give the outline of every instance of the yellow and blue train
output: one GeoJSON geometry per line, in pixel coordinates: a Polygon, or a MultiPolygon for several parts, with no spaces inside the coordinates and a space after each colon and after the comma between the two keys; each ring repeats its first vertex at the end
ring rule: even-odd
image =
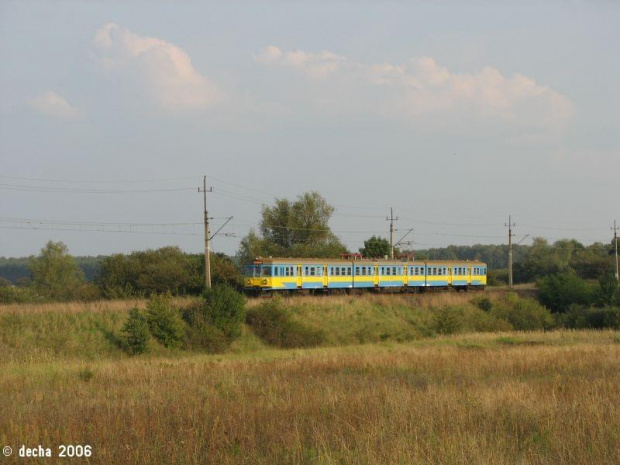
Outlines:
{"type": "Polygon", "coordinates": [[[252,264],[244,266],[244,289],[248,294],[258,295],[276,292],[297,292],[310,293],[351,292],[359,290],[368,290],[378,292],[423,292],[429,290],[483,290],[487,283],[487,264],[477,261],[408,261],[369,259],[326,259],[262,258],[258,257],[252,264]]]}

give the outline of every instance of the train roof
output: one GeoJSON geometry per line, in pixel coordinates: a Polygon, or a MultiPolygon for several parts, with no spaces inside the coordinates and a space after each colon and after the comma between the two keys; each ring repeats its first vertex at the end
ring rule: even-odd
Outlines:
{"type": "Polygon", "coordinates": [[[418,265],[427,264],[433,266],[447,266],[460,265],[464,266],[471,265],[479,265],[486,266],[486,263],[476,260],[421,260],[407,261],[379,259],[345,259],[323,258],[293,258],[263,257],[257,257],[252,264],[291,264],[295,265],[306,264],[329,264],[344,265],[354,262],[360,266],[368,265],[389,266],[418,265]]]}

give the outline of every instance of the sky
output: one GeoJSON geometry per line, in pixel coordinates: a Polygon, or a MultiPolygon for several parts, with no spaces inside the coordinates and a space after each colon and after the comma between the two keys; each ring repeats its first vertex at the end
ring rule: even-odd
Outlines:
{"type": "Polygon", "coordinates": [[[533,237],[574,238],[586,244],[611,241],[614,218],[620,220],[617,198],[620,163],[620,27],[620,1],[490,1],[264,2],[0,0],[0,257],[36,255],[48,240],[63,241],[73,255],[104,255],[173,245],[191,253],[203,251],[203,175],[212,191],[206,196],[213,234],[213,251],[235,254],[242,238],[259,223],[261,208],[279,198],[293,199],[307,191],[317,191],[336,209],[329,226],[355,252],[372,234],[388,238],[390,207],[395,215],[395,242],[404,237],[406,248],[421,249],[451,245],[507,243],[509,214],[514,222],[515,242],[530,243],[533,237]]]}

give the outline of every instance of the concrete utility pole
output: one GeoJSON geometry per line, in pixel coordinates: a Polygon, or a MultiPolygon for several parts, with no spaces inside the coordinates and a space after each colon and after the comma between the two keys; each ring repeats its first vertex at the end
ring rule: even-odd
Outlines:
{"type": "Polygon", "coordinates": [[[618,243],[617,232],[619,229],[616,223],[616,220],[614,220],[614,224],[613,228],[614,234],[615,250],[616,272],[615,274],[617,282],[620,284],[619,264],[618,261],[618,243]]]}
{"type": "Polygon", "coordinates": [[[398,220],[398,217],[394,218],[393,214],[393,210],[394,209],[390,208],[390,217],[386,217],[386,221],[390,221],[390,259],[394,259],[394,237],[393,239],[394,233],[394,221],[398,220]]]}
{"type": "Polygon", "coordinates": [[[207,192],[211,192],[213,191],[212,187],[207,190],[206,183],[206,175],[203,178],[203,188],[198,190],[199,192],[203,192],[204,219],[204,223],[205,261],[205,286],[207,290],[211,289],[211,281],[210,258],[210,242],[209,219],[207,209],[207,192]]]}
{"type": "Polygon", "coordinates": [[[509,289],[513,289],[513,252],[512,239],[513,235],[512,233],[512,229],[515,225],[511,219],[511,215],[509,215],[509,220],[508,224],[504,224],[509,228],[509,254],[508,258],[509,276],[509,289]]]}

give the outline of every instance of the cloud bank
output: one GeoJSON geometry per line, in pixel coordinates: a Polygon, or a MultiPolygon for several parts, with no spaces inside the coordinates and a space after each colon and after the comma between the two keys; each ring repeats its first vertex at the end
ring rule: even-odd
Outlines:
{"type": "Polygon", "coordinates": [[[81,110],[73,106],[65,99],[58,94],[52,91],[47,91],[29,101],[30,106],[38,113],[43,116],[58,119],[64,119],[66,120],[79,118],[81,115],[81,110]]]}
{"type": "Polygon", "coordinates": [[[271,45],[262,49],[254,58],[257,63],[277,69],[290,69],[307,77],[310,81],[305,82],[306,97],[324,104],[370,112],[389,118],[443,122],[447,123],[462,122],[499,124],[533,128],[540,130],[563,130],[574,116],[574,108],[570,99],[555,90],[539,84],[533,79],[522,74],[507,76],[490,66],[469,73],[460,73],[449,70],[430,57],[412,58],[403,64],[381,63],[368,64],[349,59],[326,50],[319,53],[310,53],[303,51],[283,51],[277,46],[271,45]],[[312,80],[317,84],[313,89],[312,80]],[[316,95],[312,89],[321,94],[316,95]]]}
{"type": "Polygon", "coordinates": [[[195,69],[188,54],[180,48],[162,39],[135,34],[128,29],[113,23],[107,23],[98,30],[92,40],[100,63],[106,71],[119,75],[129,80],[145,92],[150,100],[160,107],[167,110],[199,110],[215,104],[224,96],[214,83],[195,69]]]}

